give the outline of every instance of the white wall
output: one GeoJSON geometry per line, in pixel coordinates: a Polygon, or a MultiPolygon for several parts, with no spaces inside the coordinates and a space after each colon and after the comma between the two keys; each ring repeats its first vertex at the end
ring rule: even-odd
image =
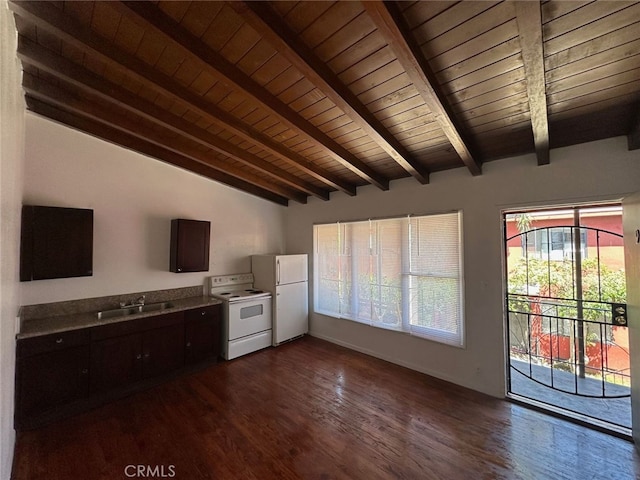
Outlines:
{"type": "Polygon", "coordinates": [[[286,212],[286,242],[288,251],[312,253],[312,224],[317,223],[446,211],[460,209],[463,213],[466,296],[466,348],[458,349],[399,333],[382,330],[353,322],[312,314],[310,329],[312,334],[446,380],[497,396],[503,396],[505,391],[505,363],[503,318],[501,210],[510,207],[547,205],[620,199],[626,194],[637,190],[640,177],[640,151],[627,152],[626,138],[622,137],[551,151],[551,165],[537,166],[535,156],[529,155],[487,163],[481,176],[472,177],[465,168],[431,174],[431,184],[422,186],[411,178],[392,182],[390,191],[384,192],[371,186],[360,188],[355,198],[336,192],[327,203],[311,199],[307,205],[292,205],[286,212]]]}
{"type": "Polygon", "coordinates": [[[283,251],[283,216],[285,208],[169,165],[92,137],[33,114],[27,113],[24,204],[90,208],[94,210],[94,261],[92,277],[46,280],[22,283],[22,305],[141,291],[203,284],[208,275],[250,272],[249,254],[283,251]],[[170,221],[173,217],[211,221],[210,272],[177,274],[169,272],[170,221]]]}
{"type": "Polygon", "coordinates": [[[0,420],[0,479],[10,479],[15,439],[13,427],[15,348],[16,318],[19,305],[19,268],[20,208],[22,192],[22,168],[24,137],[24,103],[20,84],[21,70],[16,54],[16,31],[12,15],[9,11],[5,0],[0,0],[0,7],[0,420]]]}

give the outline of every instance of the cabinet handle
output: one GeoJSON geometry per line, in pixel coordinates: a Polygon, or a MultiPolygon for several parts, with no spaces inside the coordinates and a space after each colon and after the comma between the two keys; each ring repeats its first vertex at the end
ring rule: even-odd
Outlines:
{"type": "Polygon", "coordinates": [[[201,314],[203,316],[207,313],[204,311],[202,311],[201,314]]]}
{"type": "Polygon", "coordinates": [[[141,360],[142,358],[142,354],[137,354],[136,356],[136,360],[141,360]]]}
{"type": "Polygon", "coordinates": [[[59,338],[55,340],[56,344],[60,344],[63,343],[63,338],[59,338]]]}
{"type": "Polygon", "coordinates": [[[81,370],[81,374],[86,374],[88,373],[88,369],[86,368],[85,368],[81,370]]]}
{"type": "Polygon", "coordinates": [[[191,347],[191,342],[187,342],[186,345],[186,347],[191,347]]]}
{"type": "Polygon", "coordinates": [[[150,357],[150,354],[149,353],[145,353],[144,356],[145,359],[150,357]]]}

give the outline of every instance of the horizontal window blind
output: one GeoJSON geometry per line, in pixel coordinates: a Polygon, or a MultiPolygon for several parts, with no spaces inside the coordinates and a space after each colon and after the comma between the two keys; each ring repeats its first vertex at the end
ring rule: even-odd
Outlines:
{"type": "Polygon", "coordinates": [[[436,215],[318,225],[314,226],[314,309],[318,313],[365,323],[377,327],[402,331],[452,345],[462,346],[464,342],[463,327],[463,281],[461,231],[461,213],[449,213],[436,215]]]}

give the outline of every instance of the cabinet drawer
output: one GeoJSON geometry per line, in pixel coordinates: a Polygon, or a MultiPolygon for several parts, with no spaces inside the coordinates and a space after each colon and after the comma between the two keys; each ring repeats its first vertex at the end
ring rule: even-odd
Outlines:
{"type": "Polygon", "coordinates": [[[188,322],[198,321],[204,319],[210,320],[214,320],[218,318],[220,314],[220,305],[213,305],[211,306],[203,307],[185,311],[185,321],[188,322]]]}
{"type": "Polygon", "coordinates": [[[81,329],[17,340],[17,357],[20,358],[43,353],[51,352],[77,346],[85,345],[89,343],[91,334],[89,328],[81,329]]]}
{"type": "Polygon", "coordinates": [[[142,332],[156,328],[160,328],[176,324],[182,323],[184,319],[184,312],[175,312],[166,314],[142,318],[135,320],[123,321],[94,328],[91,335],[92,340],[99,340],[142,332]]]}

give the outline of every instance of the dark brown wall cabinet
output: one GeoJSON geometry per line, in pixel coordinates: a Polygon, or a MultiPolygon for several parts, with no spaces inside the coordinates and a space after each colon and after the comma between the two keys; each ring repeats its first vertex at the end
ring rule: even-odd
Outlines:
{"type": "Polygon", "coordinates": [[[174,219],[171,223],[170,272],[178,273],[208,271],[209,267],[210,231],[210,222],[184,219],[174,219]]]}
{"type": "Polygon", "coordinates": [[[22,211],[20,281],[25,281],[72,277],[89,276],[93,274],[92,264],[93,256],[93,210],[83,209],[24,205],[22,211]]]}
{"type": "Polygon", "coordinates": [[[221,335],[220,304],[196,309],[153,316],[101,326],[18,340],[17,346],[16,383],[16,410],[15,421],[17,429],[33,428],[57,419],[101,404],[137,390],[153,385],[190,365],[217,360],[221,350],[221,335]]]}

